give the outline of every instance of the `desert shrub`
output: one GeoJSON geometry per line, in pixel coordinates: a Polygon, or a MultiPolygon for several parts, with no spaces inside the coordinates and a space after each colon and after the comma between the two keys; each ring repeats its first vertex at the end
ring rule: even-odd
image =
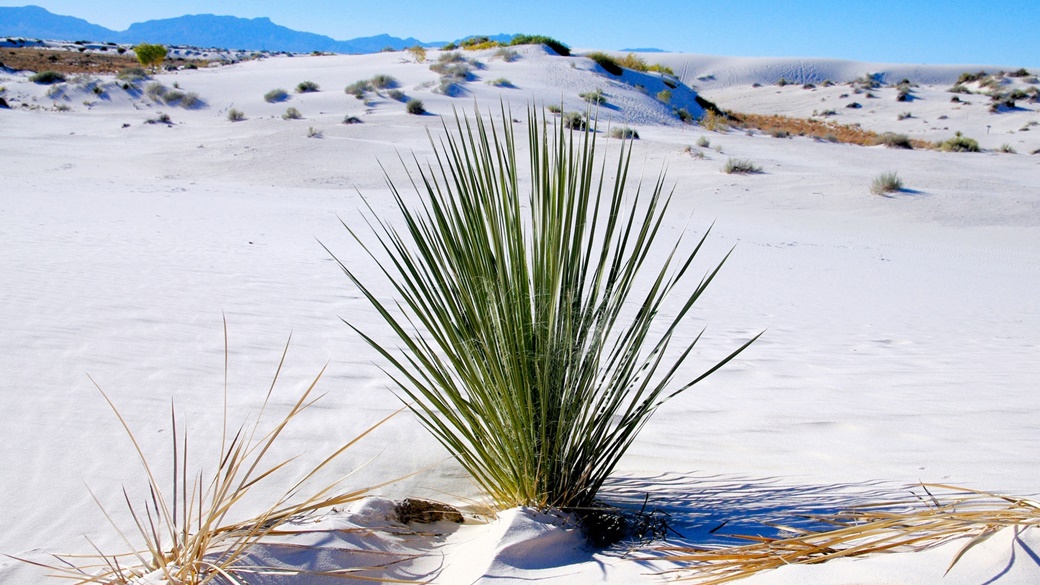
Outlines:
{"type": "Polygon", "coordinates": [[[668,90],[662,90],[656,94],[656,99],[662,102],[668,104],[671,100],[672,92],[668,90]]]}
{"type": "Polygon", "coordinates": [[[295,120],[302,119],[302,115],[300,111],[295,107],[290,107],[282,114],[282,118],[286,120],[295,120]]]}
{"type": "Polygon", "coordinates": [[[1020,78],[1029,77],[1030,75],[1028,70],[1024,68],[1021,68],[1015,71],[1007,73],[1008,77],[1020,78]]]}
{"type": "Polygon", "coordinates": [[[911,119],[913,116],[911,112],[907,111],[908,112],[901,112],[901,113],[897,115],[897,120],[900,121],[908,119],[911,119]]]}
{"type": "Polygon", "coordinates": [[[679,108],[674,110],[676,115],[682,122],[690,124],[694,123],[697,121],[693,114],[689,112],[686,108],[679,108]]]}
{"type": "Polygon", "coordinates": [[[387,92],[387,96],[391,99],[398,101],[405,101],[407,98],[403,91],[399,89],[392,89],[387,92]]]}
{"type": "Polygon", "coordinates": [[[133,83],[146,80],[149,76],[146,70],[140,67],[130,67],[122,69],[118,72],[116,77],[121,80],[133,83]]]}
{"type": "Polygon", "coordinates": [[[912,101],[913,97],[909,89],[900,88],[897,94],[897,101],[903,102],[912,101]]]}
{"type": "Polygon", "coordinates": [[[980,149],[977,141],[973,139],[963,136],[959,130],[954,137],[939,143],[938,147],[941,151],[948,152],[978,152],[980,149]]]}
{"type": "Polygon", "coordinates": [[[372,232],[347,227],[391,283],[374,286],[362,280],[354,263],[339,262],[344,273],[386,323],[391,340],[351,325],[380,355],[416,417],[457,460],[500,508],[519,506],[578,508],[592,505],[599,490],[651,415],[664,403],[728,362],[752,342],[748,342],[700,376],[679,380],[676,374],[697,343],[697,336],[685,336],[691,308],[722,267],[716,265],[698,284],[691,268],[704,241],[662,241],[669,199],[662,180],[643,190],[626,188],[632,141],[609,164],[597,150],[594,131],[575,133],[552,127],[531,108],[527,138],[515,139],[510,122],[499,126],[480,117],[450,124],[460,129],[432,142],[440,163],[431,168],[420,165],[411,184],[420,190],[423,203],[412,209],[388,177],[402,220],[362,217],[372,232]],[[530,164],[517,162],[517,142],[530,146],[530,164]],[[379,298],[383,290],[396,290],[397,298],[379,298]],[[529,181],[520,178],[522,168],[529,168],[529,181]],[[662,310],[676,302],[676,312],[662,310]]]}
{"type": "Polygon", "coordinates": [[[871,73],[867,72],[861,77],[855,79],[849,84],[858,89],[867,90],[876,89],[881,87],[881,74],[871,73]]]}
{"type": "Polygon", "coordinates": [[[959,83],[946,90],[951,93],[968,94],[972,93],[967,87],[959,83]]]}
{"type": "Polygon", "coordinates": [[[713,111],[709,110],[705,114],[700,121],[700,126],[710,131],[719,132],[725,132],[729,130],[730,126],[730,121],[725,115],[721,115],[713,111]]]}
{"type": "Polygon", "coordinates": [[[519,54],[516,50],[505,47],[499,47],[495,52],[492,58],[496,58],[501,59],[506,62],[513,62],[519,58],[519,54]]]}
{"type": "Polygon", "coordinates": [[[161,124],[172,125],[172,118],[168,114],[160,112],[155,118],[145,120],[147,124],[161,124]]]}
{"type": "MultiPolygon", "coordinates": [[[[466,59],[463,54],[457,51],[449,51],[441,54],[438,58],[437,63],[440,64],[448,64],[453,63],[466,62],[466,59]]],[[[432,67],[431,65],[431,70],[437,71],[432,67]]]]}
{"type": "Polygon", "coordinates": [[[234,108],[230,108],[227,113],[227,119],[232,122],[236,122],[241,121],[246,119],[245,114],[241,111],[234,108]]]}
{"type": "Polygon", "coordinates": [[[786,138],[790,137],[790,133],[786,130],[779,129],[775,129],[769,132],[770,136],[777,138],[786,138]]]}
{"type": "Polygon", "coordinates": [[[405,109],[408,114],[417,115],[421,115],[426,113],[423,102],[420,100],[414,98],[410,98],[405,104],[405,109]]]}
{"type": "Polygon", "coordinates": [[[638,139],[639,135],[636,130],[628,127],[616,127],[611,129],[610,134],[611,138],[624,139],[638,139]]]}
{"type": "Polygon", "coordinates": [[[823,117],[836,116],[837,112],[832,109],[826,109],[818,112],[814,110],[813,116],[823,117]]]}
{"type": "Polygon", "coordinates": [[[612,56],[599,51],[595,51],[583,55],[595,62],[609,74],[617,76],[622,74],[623,70],[616,59],[612,56]]]}
{"type": "Polygon", "coordinates": [[[545,45],[561,56],[570,56],[570,50],[568,46],[554,38],[542,35],[533,35],[519,34],[514,36],[509,45],[517,45],[540,44],[545,45]]]}
{"type": "Polygon", "coordinates": [[[592,104],[605,104],[607,100],[601,89],[597,88],[596,90],[589,92],[584,92],[578,94],[585,101],[592,104]]]}
{"type": "Polygon", "coordinates": [[[561,114],[561,118],[563,127],[572,130],[585,130],[587,127],[587,123],[585,115],[579,112],[569,112],[561,114]]]}
{"type": "Polygon", "coordinates": [[[501,77],[496,79],[488,80],[486,83],[489,85],[496,87],[511,88],[515,87],[507,78],[501,77]]]}
{"type": "Polygon", "coordinates": [[[48,85],[64,82],[68,79],[64,74],[56,71],[46,70],[37,73],[29,77],[29,81],[43,85],[48,85]]]}
{"type": "Polygon", "coordinates": [[[361,119],[355,116],[348,115],[343,118],[343,124],[351,125],[363,123],[361,119]]]}
{"type": "Polygon", "coordinates": [[[787,81],[784,77],[780,77],[775,83],[775,85],[782,87],[783,87],[791,83],[787,81]]]}
{"type": "Polygon", "coordinates": [[[317,92],[320,90],[320,86],[316,83],[312,81],[303,81],[298,84],[294,90],[298,93],[304,93],[317,92]]]}
{"type": "Polygon", "coordinates": [[[308,128],[307,135],[308,138],[323,138],[323,131],[312,126],[308,128]]]}
{"type": "Polygon", "coordinates": [[[168,52],[166,46],[155,44],[142,43],[132,47],[139,62],[146,67],[156,67],[160,66],[166,57],[168,52]]]}
{"type": "Polygon", "coordinates": [[[903,188],[903,182],[898,176],[896,172],[884,172],[874,179],[870,188],[871,193],[878,195],[882,195],[895,192],[900,192],[903,188]]]}
{"type": "Polygon", "coordinates": [[[550,113],[555,114],[561,114],[562,112],[562,107],[561,105],[553,104],[548,105],[546,108],[550,113]]]}
{"type": "Polygon", "coordinates": [[[417,45],[412,47],[407,48],[406,50],[412,57],[416,63],[422,63],[426,61],[427,55],[426,49],[421,46],[417,45]]]}
{"type": "Polygon", "coordinates": [[[397,87],[398,83],[396,79],[392,76],[387,74],[378,74],[373,76],[370,81],[372,86],[378,89],[388,89],[397,87]]]}
{"type": "Polygon", "coordinates": [[[912,149],[913,147],[909,137],[905,134],[901,134],[890,132],[885,132],[879,136],[878,141],[879,144],[890,148],[895,148],[912,149]]]}
{"type": "Polygon", "coordinates": [[[160,82],[156,81],[147,84],[144,89],[144,94],[154,101],[162,101],[166,95],[170,90],[160,82]]]}
{"type": "Polygon", "coordinates": [[[998,149],[999,152],[1009,154],[1015,154],[1018,152],[1008,143],[1003,143],[998,149]]]}
{"type": "Polygon", "coordinates": [[[347,95],[352,95],[358,99],[363,99],[366,92],[371,90],[371,83],[367,80],[360,80],[346,86],[344,90],[347,95]]]}
{"type": "Polygon", "coordinates": [[[288,92],[284,89],[280,88],[276,88],[269,91],[264,94],[264,100],[269,103],[275,103],[280,102],[286,100],[289,96],[288,92]]]}
{"type": "Polygon", "coordinates": [[[670,75],[674,75],[674,71],[669,67],[659,64],[649,64],[643,59],[633,53],[629,53],[623,57],[616,59],[617,64],[624,68],[631,69],[636,71],[645,72],[651,71],[663,73],[670,75]]]}
{"type": "Polygon", "coordinates": [[[975,73],[967,72],[963,73],[958,77],[957,84],[972,83],[983,79],[987,77],[988,73],[984,71],[979,71],[975,73]]]}
{"type": "Polygon", "coordinates": [[[696,142],[697,146],[702,148],[706,148],[710,147],[710,139],[706,136],[700,136],[696,142]]]}
{"type": "Polygon", "coordinates": [[[722,168],[722,172],[729,174],[752,174],[762,172],[762,168],[749,159],[745,159],[729,158],[722,168]]]}

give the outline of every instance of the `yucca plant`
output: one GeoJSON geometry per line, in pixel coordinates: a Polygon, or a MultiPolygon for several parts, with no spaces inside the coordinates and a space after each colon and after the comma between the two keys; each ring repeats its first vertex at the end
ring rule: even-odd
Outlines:
{"type": "Polygon", "coordinates": [[[721,262],[696,283],[686,279],[704,239],[689,247],[685,241],[665,242],[662,227],[670,198],[662,173],[649,191],[627,188],[632,141],[623,144],[612,173],[597,149],[595,129],[573,133],[529,108],[527,142],[529,183],[522,178],[512,114],[503,106],[501,126],[477,112],[474,120],[456,113],[453,131],[444,125],[445,136],[435,143],[435,165],[418,166],[418,179],[411,177],[424,202],[414,209],[388,177],[388,182],[402,217],[403,229],[369,211],[367,221],[373,237],[369,243],[355,226],[343,224],[381,268],[396,296],[390,299],[341,260],[340,266],[394,332],[393,342],[348,322],[389,364],[387,371],[419,419],[501,507],[528,505],[574,508],[587,507],[657,406],[709,375],[748,346],[751,340],[700,376],[679,381],[674,378],[700,337],[685,329],[692,306],[719,271],[721,262]],[[665,300],[681,294],[678,304],[664,308],[665,300]],[[672,344],[677,333],[691,340],[672,344]]]}
{"type": "MultiPolygon", "coordinates": [[[[371,490],[384,485],[342,490],[342,479],[319,485],[309,496],[301,496],[310,482],[358,441],[393,416],[386,417],[326,457],[258,515],[242,517],[238,506],[258,483],[269,483],[292,459],[269,462],[264,458],[289,424],[316,401],[312,393],[322,374],[316,377],[282,418],[268,431],[259,427],[286,358],[284,353],[264,402],[253,424],[243,424],[232,436],[225,432],[212,474],[207,480],[201,471],[194,476],[189,470],[188,436],[183,430],[178,438],[178,420],[172,408],[172,489],[167,491],[160,485],[146,455],[125,418],[105,392],[97,387],[131,440],[140,459],[149,489],[143,505],[134,505],[125,488],[123,493],[134,528],[124,531],[102,505],[102,511],[129,551],[121,554],[104,553],[91,542],[97,553],[85,555],[56,555],[57,565],[18,559],[51,570],[51,576],[70,580],[79,585],[134,585],[161,581],[170,585],[243,585],[253,575],[270,573],[291,574],[308,573],[305,569],[258,567],[249,556],[251,547],[265,540],[292,519],[359,500],[371,490]]],[[[371,567],[359,566],[321,573],[382,582],[400,582],[393,579],[357,575],[371,567]]],[[[228,427],[225,389],[225,431],[228,427]]],[[[100,507],[102,502],[91,493],[100,507]]]]}

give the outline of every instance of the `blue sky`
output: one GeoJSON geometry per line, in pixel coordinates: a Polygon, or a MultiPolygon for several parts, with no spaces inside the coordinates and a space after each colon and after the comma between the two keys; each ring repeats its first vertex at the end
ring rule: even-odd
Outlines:
{"type": "Polygon", "coordinates": [[[325,0],[180,0],[176,2],[129,0],[0,0],[0,6],[39,5],[55,13],[74,16],[120,31],[134,22],[199,13],[223,14],[251,18],[268,16],[277,24],[342,40],[385,33],[428,41],[445,41],[474,34],[525,33],[550,35],[574,47],[612,49],[650,47],[694,53],[745,56],[828,57],[868,61],[933,64],[989,64],[1040,68],[1040,0],[1005,0],[997,3],[974,0],[773,1],[765,0],[665,0],[573,2],[562,0],[450,0],[331,1],[325,0]]]}

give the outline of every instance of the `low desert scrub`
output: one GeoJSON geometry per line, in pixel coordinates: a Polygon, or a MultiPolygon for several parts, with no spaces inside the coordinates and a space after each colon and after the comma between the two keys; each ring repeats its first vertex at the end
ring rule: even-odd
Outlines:
{"type": "Polygon", "coordinates": [[[509,63],[519,59],[519,53],[513,49],[505,47],[499,47],[492,56],[492,59],[501,59],[505,62],[509,63]]]}
{"type": "Polygon", "coordinates": [[[535,107],[529,108],[527,136],[515,138],[511,113],[503,106],[501,127],[492,116],[457,117],[433,143],[437,162],[419,168],[404,182],[419,190],[424,203],[416,205],[387,177],[401,220],[377,216],[373,208],[347,228],[375,265],[384,267],[377,285],[368,268],[340,261],[340,267],[385,323],[386,332],[364,331],[350,324],[382,357],[383,365],[415,415],[501,509],[522,505],[571,509],[587,507],[652,414],[666,402],[721,367],[752,342],[746,342],[703,374],[675,379],[698,340],[687,333],[693,305],[721,269],[721,263],[710,267],[699,283],[691,268],[707,235],[693,241],[671,240],[665,228],[670,198],[663,175],[643,190],[627,186],[633,141],[627,141],[607,160],[597,146],[595,129],[574,133],[543,118],[535,107]]]}
{"type": "Polygon", "coordinates": [[[342,124],[346,124],[348,125],[359,124],[363,123],[361,119],[356,116],[348,115],[344,117],[342,124]]]}
{"type": "Polygon", "coordinates": [[[264,100],[269,103],[274,103],[281,102],[287,100],[289,96],[288,92],[284,89],[280,88],[276,88],[269,91],[264,94],[264,100]]]}
{"type": "Polygon", "coordinates": [[[643,59],[633,53],[629,53],[623,57],[616,59],[616,63],[621,67],[642,72],[658,72],[674,76],[674,71],[669,67],[659,64],[649,64],[643,59]]]}
{"type": "Polygon", "coordinates": [[[938,143],[937,148],[942,151],[947,152],[978,152],[980,149],[978,142],[976,140],[963,136],[961,132],[957,131],[954,137],[938,143]]]}
{"type": "MultiPolygon", "coordinates": [[[[123,495],[132,520],[130,529],[118,526],[97,496],[93,496],[119,538],[132,550],[120,554],[104,553],[95,547],[96,555],[56,555],[57,563],[50,565],[22,560],[53,571],[53,576],[67,579],[77,584],[129,585],[156,582],[185,585],[238,584],[270,572],[272,568],[260,567],[249,556],[250,548],[268,538],[290,520],[360,500],[371,488],[342,490],[342,479],[314,485],[350,447],[389,419],[382,420],[321,460],[312,470],[288,484],[288,489],[257,516],[243,515],[238,506],[254,488],[282,478],[291,460],[269,461],[266,457],[277,438],[318,399],[310,397],[322,374],[318,374],[281,418],[277,418],[269,430],[261,427],[281,370],[281,362],[255,421],[242,424],[236,431],[228,428],[227,387],[224,391],[224,432],[219,451],[204,458],[214,465],[208,475],[189,457],[187,433],[171,407],[172,487],[167,493],[167,482],[159,483],[153,461],[146,455],[133,430],[108,395],[99,389],[137,453],[147,485],[141,506],[135,505],[126,489],[123,495]],[[300,497],[309,490],[312,495],[300,497]]],[[[286,574],[301,574],[303,570],[278,569],[286,574]]],[[[347,575],[364,567],[334,571],[347,575]]]]}
{"type": "Polygon", "coordinates": [[[379,89],[391,89],[398,86],[398,81],[393,76],[386,74],[377,74],[371,78],[370,82],[372,87],[379,89]]]}
{"type": "Polygon", "coordinates": [[[364,99],[365,93],[372,90],[371,84],[369,80],[359,80],[346,86],[344,90],[346,94],[351,95],[358,99],[364,99]]]}
{"type": "Polygon", "coordinates": [[[611,129],[609,134],[611,138],[622,139],[639,139],[639,135],[636,130],[628,127],[616,127],[611,129]]]}
{"type": "Polygon", "coordinates": [[[312,81],[303,81],[298,84],[295,89],[296,93],[307,93],[316,92],[320,91],[320,86],[316,83],[312,81]]]}
{"type": "Polygon", "coordinates": [[[565,129],[585,131],[588,126],[587,119],[583,113],[571,111],[561,114],[562,125],[565,129]]]}
{"type": "Polygon", "coordinates": [[[895,171],[885,172],[876,177],[873,181],[870,188],[871,193],[878,195],[885,195],[891,193],[898,192],[903,190],[903,183],[896,172],[895,171]]]}
{"type": "Polygon", "coordinates": [[[871,73],[868,72],[861,77],[853,80],[848,84],[853,87],[862,90],[869,90],[881,88],[881,74],[871,73]]]}
{"type": "Polygon", "coordinates": [[[618,62],[616,58],[601,51],[594,51],[583,55],[595,62],[608,73],[612,75],[618,76],[623,73],[623,68],[618,62]]]}
{"type": "Polygon", "coordinates": [[[697,120],[692,113],[691,113],[685,108],[678,108],[673,111],[679,119],[683,122],[688,124],[692,124],[697,122],[697,120]]]}
{"type": "Polygon", "coordinates": [[[422,115],[426,113],[423,102],[415,98],[410,98],[405,104],[405,109],[408,114],[417,115],[422,115]]]}
{"type": "Polygon", "coordinates": [[[559,41],[554,38],[542,35],[535,35],[519,34],[514,36],[510,43],[511,46],[521,45],[538,44],[545,45],[560,56],[570,56],[570,48],[565,44],[559,41]]]}
{"type": "Polygon", "coordinates": [[[290,107],[282,114],[282,118],[286,120],[295,120],[302,119],[302,115],[300,111],[295,107],[290,107]]]}
{"type": "MultiPolygon", "coordinates": [[[[802,136],[823,139],[832,139],[836,142],[869,146],[882,144],[882,137],[875,132],[864,129],[857,125],[840,124],[824,120],[799,118],[777,115],[730,113],[731,122],[743,128],[752,128],[769,133],[779,130],[783,130],[794,136],[802,136]]],[[[934,148],[934,143],[915,139],[910,141],[912,148],[934,148]]]]}
{"type": "Polygon", "coordinates": [[[834,515],[812,516],[808,519],[834,527],[823,532],[785,526],[786,535],[774,539],[760,535],[734,536],[753,544],[710,549],[669,546],[656,549],[662,556],[653,559],[687,566],[669,571],[669,576],[698,585],[719,585],[740,580],[765,571],[793,565],[816,564],[834,560],[901,552],[918,552],[935,548],[959,539],[964,543],[950,560],[947,572],[971,549],[1002,530],[1023,530],[1040,527],[1040,504],[1034,501],[944,485],[921,484],[922,493],[910,501],[859,506],[834,515]]]}
{"type": "Polygon", "coordinates": [[[663,90],[658,92],[655,97],[660,101],[666,104],[670,102],[672,97],[672,92],[668,90],[663,90]]]}
{"type": "Polygon", "coordinates": [[[317,139],[323,138],[323,131],[312,126],[308,128],[307,135],[308,138],[319,138],[317,139]]]}
{"type": "Polygon", "coordinates": [[[998,149],[999,152],[1009,154],[1017,154],[1017,152],[1009,143],[1003,143],[998,149]]]}
{"type": "Polygon", "coordinates": [[[421,46],[417,45],[412,47],[407,48],[406,50],[412,57],[416,63],[422,63],[426,61],[427,56],[427,52],[425,48],[421,46]]]}
{"type": "Polygon", "coordinates": [[[722,168],[722,172],[728,174],[756,174],[762,172],[762,167],[758,165],[749,159],[745,159],[729,158],[722,168]]]}
{"type": "Polygon", "coordinates": [[[711,144],[710,139],[706,136],[701,136],[697,139],[696,144],[697,146],[703,148],[709,148],[711,144]]]}
{"type": "Polygon", "coordinates": [[[907,111],[908,112],[901,112],[901,113],[897,115],[897,120],[900,121],[913,118],[913,116],[911,112],[907,111]]]}
{"type": "Polygon", "coordinates": [[[515,87],[507,78],[502,77],[486,81],[487,84],[496,87],[509,88],[513,88],[515,87]]]}
{"type": "Polygon", "coordinates": [[[64,74],[56,71],[46,70],[37,73],[29,77],[29,81],[43,85],[48,85],[65,82],[68,78],[64,74]]]}
{"type": "Polygon", "coordinates": [[[596,90],[588,92],[579,93],[579,96],[585,101],[591,104],[600,105],[607,103],[607,99],[601,89],[597,88],[596,90]]]}
{"type": "Polygon", "coordinates": [[[398,89],[390,89],[387,93],[387,97],[391,99],[396,101],[403,102],[407,100],[407,97],[402,90],[398,89]]]}
{"type": "Polygon", "coordinates": [[[913,145],[908,135],[890,132],[885,132],[878,137],[878,144],[891,148],[913,149],[913,145]]]}
{"type": "Polygon", "coordinates": [[[709,131],[718,132],[725,132],[729,130],[731,125],[731,121],[728,116],[718,114],[713,111],[707,111],[699,122],[700,126],[709,131]]]}
{"type": "Polygon", "coordinates": [[[234,108],[230,108],[227,113],[227,119],[232,122],[237,122],[245,120],[246,118],[245,114],[241,111],[234,108]]]}
{"type": "Polygon", "coordinates": [[[165,46],[157,44],[141,43],[132,48],[139,62],[146,67],[150,67],[154,69],[159,67],[166,58],[168,51],[165,46]]]}
{"type": "Polygon", "coordinates": [[[149,78],[148,72],[143,67],[129,67],[121,70],[116,74],[117,79],[132,83],[140,82],[149,78]]]}
{"type": "Polygon", "coordinates": [[[562,114],[562,106],[557,104],[551,104],[546,107],[547,111],[553,114],[558,114],[556,115],[562,114]]]}

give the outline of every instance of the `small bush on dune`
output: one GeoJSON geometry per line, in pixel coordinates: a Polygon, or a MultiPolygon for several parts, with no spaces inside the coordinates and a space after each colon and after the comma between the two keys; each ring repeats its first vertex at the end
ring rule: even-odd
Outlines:
{"type": "Polygon", "coordinates": [[[610,137],[618,139],[639,139],[639,135],[637,131],[629,127],[611,128],[610,137]]]}
{"type": "Polygon", "coordinates": [[[880,195],[901,191],[903,187],[902,181],[898,176],[896,172],[884,172],[873,180],[870,190],[873,194],[880,195]]]}
{"type": "Polygon", "coordinates": [[[380,355],[414,414],[502,509],[520,505],[572,509],[592,506],[599,490],[651,415],[668,399],[689,388],[736,356],[750,340],[699,377],[675,378],[698,338],[673,338],[685,330],[692,306],[721,269],[721,262],[698,282],[691,269],[704,241],[663,241],[670,196],[661,180],[642,190],[626,188],[632,141],[608,165],[596,147],[595,131],[571,132],[545,121],[533,107],[528,116],[528,136],[515,139],[511,123],[495,126],[492,118],[457,119],[441,141],[432,141],[439,163],[419,167],[414,180],[424,202],[415,209],[387,178],[401,214],[401,222],[374,217],[364,218],[372,233],[345,226],[391,282],[375,285],[360,278],[369,273],[337,259],[343,271],[386,323],[390,338],[352,326],[380,355]],[[530,162],[517,162],[518,143],[530,146],[530,162]],[[395,290],[397,299],[380,298],[385,290],[395,290]],[[529,168],[529,180],[522,179],[520,169],[529,168]]]}
{"type": "Polygon", "coordinates": [[[407,101],[405,105],[406,113],[414,115],[422,115],[426,113],[423,102],[420,100],[413,98],[407,101]]]}
{"type": "Polygon", "coordinates": [[[149,76],[146,70],[140,67],[130,67],[122,69],[118,72],[116,77],[121,80],[133,83],[136,82],[142,81],[148,78],[149,76]]]}
{"type": "Polygon", "coordinates": [[[622,67],[614,57],[605,53],[599,51],[595,51],[585,54],[584,56],[594,61],[608,73],[617,76],[621,75],[623,71],[622,67]]]}
{"type": "Polygon", "coordinates": [[[585,115],[579,112],[568,112],[561,115],[563,123],[563,127],[572,130],[585,130],[587,127],[587,121],[585,115]]]}
{"type": "Polygon", "coordinates": [[[656,99],[666,104],[670,102],[672,96],[672,92],[668,90],[662,90],[656,94],[656,99]]]}
{"type": "Polygon", "coordinates": [[[1004,142],[998,149],[999,152],[1009,154],[1015,154],[1018,152],[1009,144],[1004,142]]]}
{"type": "Polygon", "coordinates": [[[540,35],[533,35],[519,34],[514,36],[510,43],[511,46],[521,45],[536,44],[546,45],[560,56],[570,56],[570,48],[563,43],[551,37],[540,35]]]}
{"type": "Polygon", "coordinates": [[[298,93],[306,93],[317,92],[320,90],[320,86],[316,83],[312,81],[303,81],[298,84],[294,90],[298,93]]]}
{"type": "Polygon", "coordinates": [[[296,107],[290,107],[282,114],[282,118],[286,120],[295,120],[302,119],[302,114],[296,107]]]}
{"type": "Polygon", "coordinates": [[[557,114],[557,115],[562,113],[562,106],[555,104],[551,104],[545,108],[552,114],[557,114]]]}
{"type": "Polygon", "coordinates": [[[404,92],[398,89],[392,89],[387,92],[387,97],[396,101],[406,101],[407,97],[404,92]]]}
{"type": "Polygon", "coordinates": [[[228,110],[227,117],[229,121],[234,122],[242,121],[246,119],[245,115],[242,111],[232,108],[228,110]]]}
{"type": "Polygon", "coordinates": [[[344,90],[346,94],[351,95],[358,99],[363,99],[366,92],[371,91],[371,83],[367,80],[360,80],[346,86],[344,90]]]}
{"type": "Polygon", "coordinates": [[[29,81],[43,85],[47,85],[64,82],[68,79],[64,74],[56,71],[46,70],[37,73],[29,77],[29,81]]]}
{"type": "Polygon", "coordinates": [[[976,140],[963,136],[958,130],[954,137],[939,143],[938,147],[941,151],[948,152],[977,152],[980,150],[978,142],[976,140]]]}
{"type": "Polygon", "coordinates": [[[729,158],[723,167],[721,171],[727,174],[753,174],[762,172],[762,168],[749,159],[745,159],[729,158]]]}
{"type": "Polygon", "coordinates": [[[285,101],[289,96],[288,92],[284,89],[280,88],[276,88],[271,90],[264,94],[264,100],[269,103],[275,103],[285,101]]]}
{"type": "Polygon", "coordinates": [[[323,133],[321,130],[314,127],[309,127],[307,133],[307,138],[323,138],[323,133]]]}
{"type": "Polygon", "coordinates": [[[427,52],[425,48],[421,46],[417,45],[412,47],[407,48],[406,50],[412,57],[416,63],[424,63],[427,57],[427,52]]]}
{"type": "Polygon", "coordinates": [[[596,89],[595,91],[579,93],[579,96],[585,101],[592,104],[599,105],[605,104],[607,100],[601,89],[596,89]]]}
{"type": "Polygon", "coordinates": [[[485,82],[489,85],[496,87],[511,88],[515,87],[507,78],[501,77],[485,82]]]}
{"type": "Polygon", "coordinates": [[[901,134],[890,132],[886,132],[879,136],[878,143],[889,148],[895,148],[912,149],[913,146],[909,138],[906,134],[901,134]]]}
{"type": "Polygon", "coordinates": [[[705,136],[700,136],[696,142],[697,146],[702,148],[706,148],[710,147],[710,139],[705,136]]]}
{"type": "Polygon", "coordinates": [[[165,46],[156,44],[142,43],[132,48],[139,62],[144,66],[155,68],[160,66],[169,52],[165,46]]]}
{"type": "Polygon", "coordinates": [[[372,86],[378,89],[388,89],[397,87],[398,83],[396,79],[392,76],[387,74],[376,74],[370,81],[372,86]]]}
{"type": "Polygon", "coordinates": [[[519,55],[516,50],[511,49],[506,47],[501,47],[496,50],[492,58],[496,58],[501,59],[506,62],[512,62],[518,59],[519,55]]]}

